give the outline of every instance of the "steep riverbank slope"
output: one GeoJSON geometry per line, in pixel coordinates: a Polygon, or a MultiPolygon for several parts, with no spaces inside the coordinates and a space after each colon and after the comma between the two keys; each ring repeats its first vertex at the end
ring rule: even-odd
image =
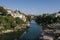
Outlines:
{"type": "Polygon", "coordinates": [[[26,15],[23,13],[19,11],[18,10],[14,11],[8,8],[1,6],[0,7],[0,34],[6,33],[15,32],[19,30],[20,30],[20,31],[25,29],[28,28],[29,28],[29,27],[30,23],[29,25],[30,20],[28,16],[29,15],[26,15]]]}

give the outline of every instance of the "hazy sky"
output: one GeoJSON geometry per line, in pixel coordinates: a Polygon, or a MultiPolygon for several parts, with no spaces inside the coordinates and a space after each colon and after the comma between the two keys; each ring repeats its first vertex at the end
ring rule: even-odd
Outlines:
{"type": "Polygon", "coordinates": [[[36,15],[44,13],[51,13],[55,12],[60,11],[60,0],[0,0],[0,5],[5,6],[13,10],[16,10],[17,9],[24,13],[32,14],[36,15]]]}

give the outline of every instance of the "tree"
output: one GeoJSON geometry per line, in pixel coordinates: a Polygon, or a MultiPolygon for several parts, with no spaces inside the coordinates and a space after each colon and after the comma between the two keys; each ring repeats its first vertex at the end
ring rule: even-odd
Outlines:
{"type": "Polygon", "coordinates": [[[7,11],[2,7],[0,7],[0,14],[5,16],[6,14],[7,16],[7,11]]]}
{"type": "Polygon", "coordinates": [[[18,17],[16,19],[15,17],[16,23],[17,24],[23,24],[25,22],[23,20],[18,17]]]}
{"type": "Polygon", "coordinates": [[[31,21],[31,16],[26,16],[27,18],[26,19],[27,21],[31,21]]]}

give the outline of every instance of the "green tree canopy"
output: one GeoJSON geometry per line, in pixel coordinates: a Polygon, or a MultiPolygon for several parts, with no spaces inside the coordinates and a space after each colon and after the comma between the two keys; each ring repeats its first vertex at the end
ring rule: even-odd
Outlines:
{"type": "Polygon", "coordinates": [[[4,8],[0,6],[0,14],[2,15],[6,15],[7,13],[7,12],[4,8]]]}
{"type": "Polygon", "coordinates": [[[17,24],[23,24],[25,22],[23,20],[18,17],[16,18],[15,19],[17,24]]]}

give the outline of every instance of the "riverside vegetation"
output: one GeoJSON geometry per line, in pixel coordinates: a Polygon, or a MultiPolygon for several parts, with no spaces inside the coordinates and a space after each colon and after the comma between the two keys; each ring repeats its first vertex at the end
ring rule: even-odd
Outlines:
{"type": "Polygon", "coordinates": [[[60,16],[57,16],[57,17],[46,14],[43,14],[41,17],[41,15],[36,17],[35,21],[39,24],[43,26],[44,26],[46,27],[42,29],[48,28],[49,29],[55,27],[50,25],[56,23],[60,23],[60,16]]]}
{"type": "Polygon", "coordinates": [[[8,14],[7,11],[8,10],[6,10],[2,7],[0,7],[0,34],[3,33],[8,30],[8,33],[10,29],[12,31],[13,29],[13,31],[21,29],[20,30],[23,28],[25,28],[23,29],[27,28],[28,24],[27,26],[28,23],[26,23],[30,21],[30,17],[28,16],[26,16],[26,20],[28,21],[25,22],[21,19],[18,17],[14,18],[14,17],[10,15],[12,14],[8,14]],[[24,25],[23,26],[23,24],[24,24],[24,25]],[[26,25],[25,26],[25,24],[26,24],[26,25]]]}
{"type": "MultiPolygon", "coordinates": [[[[60,14],[59,16],[60,12],[59,10],[59,12],[53,15],[54,14],[45,14],[37,16],[35,20],[37,23],[38,24],[42,26],[43,31],[47,33],[51,36],[53,36],[50,34],[54,34],[54,37],[51,37],[55,40],[58,39],[60,36],[60,30],[59,32],[60,29],[57,29],[59,27],[60,28],[59,25],[60,27],[60,14]]],[[[49,37],[49,36],[48,35],[48,37],[49,37]]]]}

